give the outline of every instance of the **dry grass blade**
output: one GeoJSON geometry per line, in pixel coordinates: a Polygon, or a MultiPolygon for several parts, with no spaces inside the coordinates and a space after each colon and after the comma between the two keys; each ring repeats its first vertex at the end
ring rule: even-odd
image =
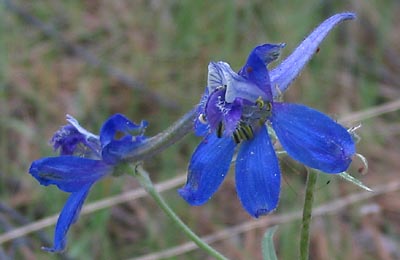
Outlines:
{"type": "MultiPolygon", "coordinates": [[[[259,228],[264,228],[273,225],[282,224],[302,218],[302,210],[290,213],[278,215],[273,215],[263,219],[249,221],[223,230],[207,236],[203,237],[203,240],[208,243],[213,243],[245,232],[251,230],[259,228]]],[[[374,192],[365,192],[355,193],[314,208],[313,213],[313,217],[336,213],[348,206],[358,202],[372,198],[380,195],[398,191],[400,190],[400,181],[373,187],[374,192]]],[[[195,250],[197,247],[194,243],[190,242],[162,251],[131,259],[129,260],[151,260],[162,259],[179,255],[195,250]]]]}
{"type": "Polygon", "coordinates": [[[400,99],[396,99],[398,100],[391,101],[379,106],[372,107],[358,112],[351,113],[348,115],[341,117],[339,121],[344,124],[355,123],[353,122],[361,121],[375,117],[376,117],[383,114],[392,112],[396,111],[400,109],[400,99]]]}
{"type": "MultiPolygon", "coordinates": [[[[140,188],[132,191],[127,192],[95,202],[85,205],[81,211],[81,215],[85,215],[103,209],[111,207],[115,205],[123,203],[143,197],[147,195],[144,189],[140,188]]],[[[24,226],[12,230],[4,234],[0,235],[0,244],[4,243],[11,240],[18,238],[37,231],[52,225],[56,223],[58,218],[58,214],[40,220],[24,226]]],[[[168,190],[176,187],[183,184],[186,179],[186,175],[179,175],[179,176],[164,182],[155,185],[156,189],[160,192],[168,190]]]]}
{"type": "MultiPolygon", "coordinates": [[[[127,192],[89,204],[83,207],[81,214],[87,214],[106,208],[142,197],[146,196],[145,190],[141,189],[127,192]]],[[[55,224],[59,215],[54,215],[21,227],[0,235],[0,244],[23,236],[42,229],[55,224]]],[[[349,123],[364,120],[368,118],[374,117],[400,109],[400,100],[396,100],[385,104],[361,111],[353,113],[347,116],[342,117],[339,121],[349,123]]],[[[180,175],[172,179],[156,185],[157,190],[161,192],[178,186],[184,183],[186,176],[184,175],[180,175]]],[[[290,213],[289,215],[279,216],[284,219],[288,218],[291,219],[296,219],[297,215],[293,216],[290,213]]],[[[374,197],[379,191],[374,192],[376,193],[371,193],[374,197]]],[[[319,208],[315,208],[314,212],[318,212],[319,208]]],[[[257,221],[250,223],[258,223],[257,221]]],[[[289,219],[284,222],[290,221],[289,219]]],[[[280,221],[275,223],[281,223],[280,221]]]]}

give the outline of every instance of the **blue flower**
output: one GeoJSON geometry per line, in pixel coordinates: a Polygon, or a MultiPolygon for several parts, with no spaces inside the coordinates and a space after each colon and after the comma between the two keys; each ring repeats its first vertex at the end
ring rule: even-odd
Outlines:
{"type": "Polygon", "coordinates": [[[345,171],[349,166],[355,151],[354,141],[346,129],[324,114],[306,106],[280,102],[276,98],[286,90],[291,82],[295,79],[307,62],[316,51],[320,43],[332,28],[341,21],[355,18],[353,13],[342,13],[333,16],[322,23],[299,45],[293,53],[274,69],[268,72],[267,65],[278,57],[285,44],[266,44],[258,46],[250,53],[246,63],[237,74],[226,62],[210,62],[208,69],[208,84],[197,111],[199,116],[195,123],[196,133],[205,137],[192,156],[189,166],[187,183],[178,193],[191,205],[201,205],[208,201],[223,181],[229,169],[236,148],[240,145],[236,159],[235,176],[237,194],[245,210],[254,217],[266,214],[275,209],[278,203],[280,190],[280,172],[278,160],[268,133],[267,125],[273,129],[282,146],[291,157],[307,166],[328,173],[339,173],[345,171]]]}
{"type": "Polygon", "coordinates": [[[140,125],[136,125],[124,116],[119,113],[110,117],[103,125],[100,131],[100,136],[91,133],[80,126],[76,119],[68,115],[67,116],[68,125],[61,127],[54,135],[51,142],[55,150],[59,150],[61,156],[43,158],[33,162],[29,171],[32,176],[38,180],[40,184],[45,186],[52,185],[56,185],[60,190],[71,193],[60,214],[57,222],[54,237],[54,247],[42,249],[52,252],[58,252],[63,251],[66,245],[67,233],[71,225],[77,221],[82,206],[92,185],[104,177],[113,173],[116,169],[117,164],[121,161],[125,153],[131,151],[145,142],[144,130],[147,126],[146,122],[142,121],[140,125]],[[120,138],[116,138],[118,134],[120,138]]]}

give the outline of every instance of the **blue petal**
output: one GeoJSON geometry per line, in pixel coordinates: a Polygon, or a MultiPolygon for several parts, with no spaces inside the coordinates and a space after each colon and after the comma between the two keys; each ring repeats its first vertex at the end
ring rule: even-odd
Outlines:
{"type": "Polygon", "coordinates": [[[194,125],[194,130],[196,135],[199,136],[204,136],[208,134],[210,130],[209,126],[210,125],[201,123],[198,119],[196,119],[194,125]]]}
{"type": "Polygon", "coordinates": [[[210,62],[208,69],[208,87],[211,94],[215,89],[221,86],[226,86],[226,90],[225,101],[231,104],[237,98],[245,99],[254,103],[260,96],[264,99],[268,98],[267,97],[265,91],[260,89],[255,83],[250,81],[242,76],[233,71],[229,64],[224,62],[210,62]]]}
{"type": "Polygon", "coordinates": [[[52,185],[56,185],[60,189],[67,192],[76,192],[80,190],[89,183],[92,183],[112,172],[112,166],[108,165],[101,161],[72,156],[61,156],[57,157],[49,157],[40,159],[33,162],[29,171],[32,176],[38,180],[40,184],[45,186],[52,185]]]}
{"type": "Polygon", "coordinates": [[[186,185],[177,192],[191,205],[201,205],[208,201],[218,188],[224,179],[229,169],[231,161],[233,156],[235,145],[231,137],[218,138],[215,134],[209,134],[196,149],[192,156],[188,171],[188,177],[186,185]]]}
{"type": "Polygon", "coordinates": [[[128,118],[121,114],[115,114],[108,119],[103,125],[100,132],[100,140],[103,147],[107,145],[112,141],[116,140],[116,134],[119,133],[123,134],[123,136],[142,136],[147,125],[147,121],[142,121],[140,125],[137,125],[129,120],[128,118]]]}
{"type": "Polygon", "coordinates": [[[115,165],[116,164],[120,161],[124,159],[126,155],[127,155],[145,143],[146,139],[144,136],[138,136],[133,138],[130,136],[125,136],[125,137],[119,140],[115,140],[111,142],[102,149],[102,158],[104,162],[111,165],[115,165]]]}
{"type": "Polygon", "coordinates": [[[268,214],[268,213],[276,208],[279,200],[280,186],[280,173],[278,160],[265,127],[262,127],[252,140],[243,142],[238,155],[235,166],[236,170],[235,174],[237,191],[238,195],[243,206],[249,214],[256,218],[262,215],[268,214]]]}
{"type": "Polygon", "coordinates": [[[109,164],[115,164],[119,161],[128,153],[135,149],[147,139],[143,134],[147,125],[147,121],[142,121],[140,125],[137,125],[121,114],[116,114],[112,116],[104,123],[100,132],[100,138],[101,144],[103,148],[102,153],[102,157],[105,162],[109,164]],[[122,137],[118,139],[116,135],[120,133],[122,137]]]}
{"type": "Polygon", "coordinates": [[[355,145],[353,139],[346,129],[321,112],[302,105],[283,103],[273,103],[271,122],[278,138],[283,147],[291,157],[312,168],[318,169],[327,173],[339,173],[345,171],[349,165],[355,152],[355,145]]]}
{"type": "Polygon", "coordinates": [[[205,136],[209,131],[209,125],[208,123],[201,120],[200,119],[201,114],[202,116],[202,117],[206,114],[205,109],[209,96],[209,91],[207,87],[203,95],[202,96],[200,101],[196,109],[196,114],[197,116],[194,121],[194,126],[195,134],[198,136],[205,136]]]}
{"type": "Polygon", "coordinates": [[[54,236],[54,247],[50,248],[43,247],[42,249],[50,252],[60,252],[64,250],[67,242],[67,234],[71,225],[75,223],[78,219],[83,204],[87,196],[91,186],[91,184],[87,184],[89,185],[84,186],[78,191],[71,194],[64,206],[59,216],[56,226],[54,236]]]}
{"type": "Polygon", "coordinates": [[[265,66],[266,66],[273,61],[275,61],[279,56],[281,51],[286,45],[285,43],[282,43],[278,44],[265,44],[255,47],[252,52],[256,55],[264,62],[265,66]]]}
{"type": "Polygon", "coordinates": [[[278,57],[281,49],[286,45],[282,44],[276,45],[274,44],[266,44],[255,47],[249,55],[246,63],[240,71],[239,74],[248,80],[256,84],[262,91],[266,93],[266,98],[262,98],[265,100],[272,100],[272,96],[270,79],[268,71],[266,65],[278,57]]]}
{"type": "Polygon", "coordinates": [[[354,19],[356,14],[352,13],[339,13],[329,18],[319,25],[311,34],[307,36],[299,46],[293,51],[291,55],[284,60],[275,68],[270,72],[270,77],[272,85],[272,93],[274,97],[278,96],[280,91],[282,94],[288,88],[291,83],[299,74],[303,68],[315,53],[318,47],[327,35],[336,25],[345,20],[354,19]],[[276,90],[276,85],[279,89],[279,91],[276,90]]]}

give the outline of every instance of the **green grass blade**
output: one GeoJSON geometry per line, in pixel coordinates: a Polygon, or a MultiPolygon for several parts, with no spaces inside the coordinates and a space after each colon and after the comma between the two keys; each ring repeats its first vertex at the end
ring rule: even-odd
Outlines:
{"type": "Polygon", "coordinates": [[[278,259],[276,254],[274,245],[273,240],[273,236],[275,233],[278,227],[279,226],[275,226],[268,228],[265,233],[262,240],[262,251],[263,259],[266,260],[276,260],[278,259]]]}
{"type": "Polygon", "coordinates": [[[374,191],[365,185],[359,180],[355,178],[346,172],[343,172],[339,174],[339,176],[346,180],[350,182],[367,191],[374,191]]]}

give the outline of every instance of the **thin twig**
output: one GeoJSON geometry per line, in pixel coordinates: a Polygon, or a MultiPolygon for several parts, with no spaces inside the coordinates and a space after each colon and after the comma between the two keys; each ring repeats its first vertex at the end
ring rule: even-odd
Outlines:
{"type": "MultiPolygon", "coordinates": [[[[106,199],[100,200],[96,202],[85,205],[81,211],[81,215],[84,215],[119,204],[137,199],[146,196],[147,193],[142,188],[131,191],[122,193],[122,194],[110,197],[106,199]]],[[[18,238],[37,231],[47,227],[55,224],[58,218],[58,214],[50,216],[30,224],[12,230],[4,234],[0,235],[0,244],[4,243],[11,240],[18,238]]],[[[181,175],[174,178],[156,185],[155,186],[157,191],[160,192],[168,190],[179,186],[183,184],[186,179],[186,175],[181,175]]]]}
{"type": "MultiPolygon", "coordinates": [[[[9,218],[13,220],[21,225],[28,225],[31,221],[27,218],[19,213],[19,212],[5,204],[5,203],[0,202],[0,211],[9,216],[9,218]]],[[[50,244],[50,240],[51,241],[46,232],[42,231],[39,231],[38,234],[40,241],[45,244],[50,244]]]]}
{"type": "MultiPolygon", "coordinates": [[[[145,196],[146,192],[142,189],[127,192],[92,203],[90,203],[84,206],[81,213],[83,215],[91,213],[96,211],[123,203],[145,196]]],[[[42,229],[55,224],[59,215],[53,215],[40,220],[28,225],[23,226],[9,232],[0,235],[0,244],[42,229]]],[[[352,113],[349,115],[343,117],[338,121],[350,123],[363,120],[370,117],[371,112],[367,111],[374,111],[374,117],[397,110],[400,108],[399,100],[395,101],[389,102],[380,106],[373,107],[369,109],[352,113]],[[358,117],[352,116],[354,113],[358,117]]],[[[156,185],[156,187],[159,191],[163,191],[177,187],[183,184],[186,178],[185,175],[180,175],[175,178],[156,185]]]]}
{"type": "MultiPolygon", "coordinates": [[[[273,215],[257,220],[252,220],[211,234],[202,238],[205,242],[209,244],[236,236],[247,231],[279,224],[287,223],[292,221],[301,219],[302,215],[302,209],[294,212],[285,214],[273,215]]],[[[336,214],[350,205],[381,195],[393,192],[400,190],[400,181],[398,181],[373,187],[374,192],[361,192],[352,194],[314,208],[312,216],[315,217],[332,214],[336,214]]],[[[192,241],[172,248],[158,252],[130,259],[131,260],[154,260],[172,257],[184,254],[197,249],[197,247],[192,241]]]]}
{"type": "Polygon", "coordinates": [[[129,76],[123,73],[119,70],[109,65],[82,47],[69,41],[52,26],[44,23],[24,9],[14,4],[13,1],[7,0],[3,0],[5,7],[16,15],[27,24],[36,28],[45,36],[57,42],[66,52],[82,59],[91,66],[97,68],[109,76],[115,79],[122,84],[140,92],[146,95],[151,101],[169,109],[173,109],[175,110],[178,108],[176,102],[169,100],[148,88],[140,82],[129,76]]]}
{"type": "Polygon", "coordinates": [[[349,114],[340,118],[340,122],[345,124],[352,123],[369,119],[387,113],[396,111],[400,109],[400,99],[396,99],[398,100],[391,101],[378,106],[372,107],[367,109],[352,113],[349,114]]]}
{"type": "MultiPolygon", "coordinates": [[[[13,226],[9,221],[9,220],[4,217],[6,216],[0,215],[0,226],[6,231],[13,230],[14,227],[13,226]]],[[[28,240],[27,240],[23,237],[19,237],[13,241],[14,247],[19,246],[27,246],[28,244],[28,240]]]]}

